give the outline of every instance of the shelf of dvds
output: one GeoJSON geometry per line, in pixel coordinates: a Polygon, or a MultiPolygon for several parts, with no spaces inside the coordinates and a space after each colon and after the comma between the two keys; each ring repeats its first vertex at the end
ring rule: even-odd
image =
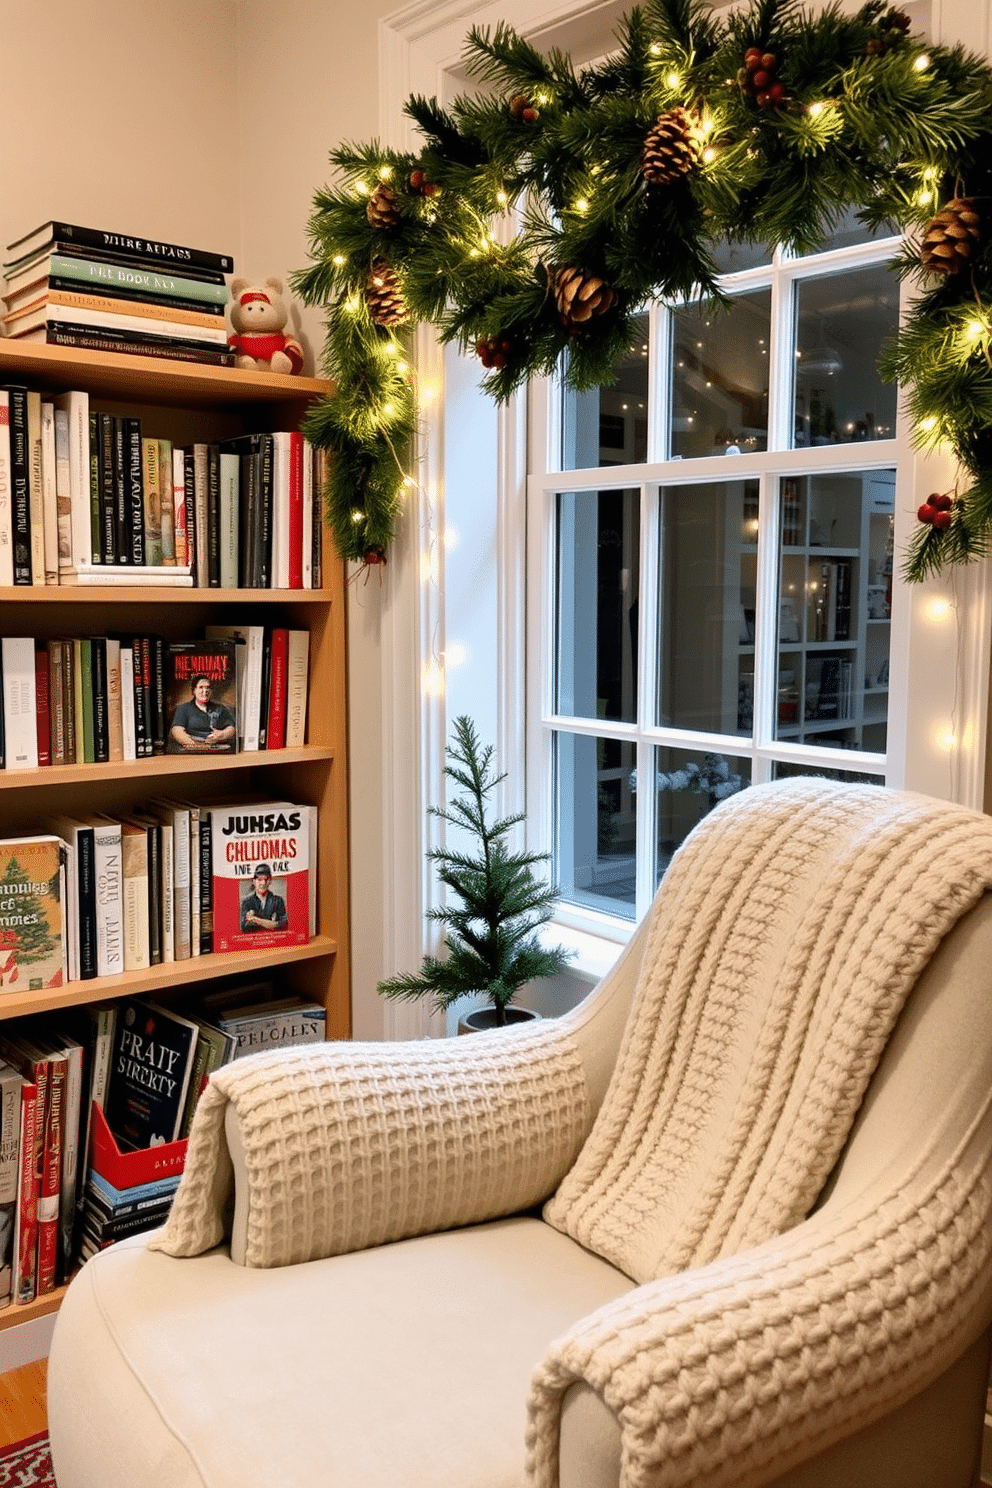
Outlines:
{"type": "MultiPolygon", "coordinates": [[[[282,626],[309,632],[309,661],[306,742],[299,746],[221,756],[154,755],[136,760],[0,771],[2,837],[37,831],[43,818],[131,812],[151,797],[175,794],[206,805],[240,798],[291,801],[316,807],[319,839],[315,934],[307,944],[288,948],[217,953],[40,990],[0,989],[0,1021],[141,993],[181,1008],[196,992],[232,975],[276,974],[278,990],[302,994],[325,1005],[327,1037],[344,1038],[350,1033],[350,990],[345,649],[345,574],[325,531],[319,588],[286,590],[64,585],[0,588],[0,634],[47,640],[142,630],[180,641],[201,634],[205,624],[282,626]]],[[[86,390],[92,409],[135,413],[152,436],[179,441],[216,441],[254,431],[295,430],[310,403],[328,390],[325,381],[95,352],[0,342],[0,386],[24,386],[47,394],[86,390]]],[[[55,1310],[62,1295],[60,1290],[0,1311],[0,1330],[55,1310]]]]}

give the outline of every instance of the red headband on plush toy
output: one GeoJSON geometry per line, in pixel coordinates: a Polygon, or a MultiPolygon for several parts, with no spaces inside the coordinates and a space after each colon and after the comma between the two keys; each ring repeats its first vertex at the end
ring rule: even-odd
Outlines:
{"type": "Polygon", "coordinates": [[[247,290],[238,297],[238,303],[243,305],[252,300],[260,300],[271,304],[270,297],[263,292],[256,290],[247,290]]]}

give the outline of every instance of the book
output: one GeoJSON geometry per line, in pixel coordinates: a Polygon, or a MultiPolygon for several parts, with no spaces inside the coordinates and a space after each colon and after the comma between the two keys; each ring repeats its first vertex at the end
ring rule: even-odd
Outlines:
{"type": "Polygon", "coordinates": [[[237,753],[237,642],[229,640],[202,641],[169,643],[166,655],[166,710],[168,729],[166,753],[237,753]]]}
{"type": "Polygon", "coordinates": [[[10,339],[22,339],[29,333],[55,325],[69,324],[108,330],[128,335],[134,332],[147,336],[153,335],[227,349],[227,338],[224,324],[205,326],[149,314],[129,314],[88,307],[80,303],[81,295],[74,304],[68,305],[44,301],[3,317],[4,332],[10,339]]]}
{"type": "Polygon", "coordinates": [[[306,943],[309,938],[309,835],[307,818],[301,808],[285,802],[211,808],[212,841],[213,931],[214,950],[221,951],[306,943]]]}
{"type": "Polygon", "coordinates": [[[181,338],[142,334],[136,331],[122,332],[98,326],[85,326],[70,322],[50,322],[45,326],[25,333],[16,339],[26,344],[43,344],[115,353],[127,356],[145,355],[174,360],[191,361],[217,366],[235,366],[235,354],[220,347],[208,346],[181,338]]]}
{"type": "Polygon", "coordinates": [[[231,274],[234,270],[234,261],[231,255],[163,242],[152,238],[110,232],[53,219],[41,225],[6,246],[9,256],[7,263],[19,261],[46,248],[51,244],[66,241],[104,253],[113,253],[138,262],[184,265],[231,274]]]}
{"type": "Polygon", "coordinates": [[[191,587],[193,583],[192,577],[187,567],[169,567],[153,568],[146,566],[138,569],[131,565],[116,565],[99,564],[63,570],[60,576],[60,584],[83,587],[191,587]]]}
{"type": "Polygon", "coordinates": [[[218,1026],[236,1039],[234,1058],[276,1046],[285,1046],[324,1041],[326,1025],[326,1011],[321,1004],[288,996],[255,1006],[245,1004],[222,1010],[218,1015],[218,1026]]]}
{"type": "Polygon", "coordinates": [[[94,558],[92,543],[90,511],[90,469],[89,394],[84,390],[71,390],[54,398],[55,409],[65,414],[68,438],[68,463],[71,545],[71,560],[74,565],[91,564],[94,558]]]}
{"type": "Polygon", "coordinates": [[[160,447],[158,438],[143,436],[141,440],[142,458],[144,561],[149,566],[162,566],[162,519],[160,473],[159,469],[160,447]]]}
{"type": "Polygon", "coordinates": [[[236,588],[238,584],[239,565],[240,491],[240,459],[228,451],[219,450],[219,454],[218,583],[221,588],[236,588]]]}
{"type": "Polygon", "coordinates": [[[305,742],[308,693],[309,632],[290,628],[287,633],[287,669],[285,735],[284,743],[287,748],[302,746],[305,742]]]}
{"type": "Polygon", "coordinates": [[[36,713],[36,681],[33,638],[4,636],[0,640],[0,667],[2,671],[3,706],[5,745],[5,768],[9,770],[34,769],[38,767],[38,739],[36,713]]]}
{"type": "Polygon", "coordinates": [[[159,469],[159,495],[160,535],[163,566],[174,566],[176,562],[175,533],[173,499],[173,452],[171,440],[159,439],[158,465],[159,469]]]}
{"type": "Polygon", "coordinates": [[[185,960],[191,956],[190,879],[190,810],[179,802],[154,801],[149,804],[149,810],[163,825],[163,918],[165,946],[171,936],[172,955],[164,954],[164,959],[185,960]]]}
{"type": "Polygon", "coordinates": [[[9,413],[9,446],[11,481],[11,522],[13,557],[13,585],[30,585],[32,581],[31,558],[30,471],[27,388],[10,386],[7,390],[9,413]]]}
{"type": "Polygon", "coordinates": [[[8,307],[6,321],[12,321],[29,312],[35,312],[45,305],[58,309],[97,311],[105,314],[137,317],[142,320],[162,320],[171,324],[216,329],[222,321],[224,306],[217,304],[196,304],[178,297],[160,296],[154,301],[103,293],[98,289],[91,293],[88,286],[80,287],[71,280],[55,276],[24,287],[20,292],[5,297],[8,307]]]}
{"type": "Polygon", "coordinates": [[[125,970],[123,926],[124,908],[122,823],[103,816],[92,818],[95,878],[97,974],[102,977],[119,974],[125,970]]]}
{"type": "Polygon", "coordinates": [[[37,257],[15,272],[8,272],[6,280],[8,296],[15,293],[25,285],[49,277],[102,287],[104,293],[112,293],[122,289],[140,293],[143,298],[153,299],[158,293],[194,303],[203,301],[226,306],[229,296],[223,280],[218,284],[142,264],[127,265],[107,259],[89,258],[51,252],[37,257]]]}
{"type": "Polygon", "coordinates": [[[56,482],[56,468],[57,464],[54,403],[46,397],[41,403],[41,479],[43,522],[44,584],[54,586],[58,584],[59,554],[58,516],[56,482]]]}
{"type": "Polygon", "coordinates": [[[5,388],[0,388],[0,587],[11,587],[14,582],[12,481],[11,463],[9,391],[5,388]]]}
{"type": "Polygon", "coordinates": [[[89,637],[93,719],[93,750],[95,763],[109,762],[109,691],[107,638],[101,636],[89,637]]]}
{"type": "Polygon", "coordinates": [[[199,442],[192,446],[194,514],[194,557],[193,570],[196,587],[210,587],[211,552],[210,539],[211,524],[210,517],[210,444],[199,442]]]}
{"type": "Polygon", "coordinates": [[[48,662],[47,652],[44,648],[36,646],[34,654],[35,671],[36,724],[38,763],[39,768],[51,764],[51,730],[48,662]]]}
{"type": "Polygon", "coordinates": [[[14,1247],[21,1135],[21,1092],[24,1081],[22,1075],[7,1062],[0,1062],[0,1310],[12,1303],[14,1262],[14,1247]]]}
{"type": "Polygon", "coordinates": [[[211,1024],[202,1018],[198,1018],[199,1033],[182,1125],[181,1135],[188,1136],[196,1106],[212,1072],[234,1057],[237,1046],[237,1040],[235,1035],[211,1024]]]}
{"type": "Polygon", "coordinates": [[[286,628],[277,626],[272,629],[266,743],[266,750],[285,748],[285,733],[287,698],[288,632],[286,628]]]}
{"type": "Polygon", "coordinates": [[[62,986],[68,977],[64,907],[64,846],[54,834],[0,839],[0,998],[5,988],[27,991],[62,986]]]}
{"type": "Polygon", "coordinates": [[[188,569],[190,551],[187,530],[185,491],[185,456],[182,448],[172,447],[172,504],[175,559],[176,565],[188,569]]]}
{"type": "Polygon", "coordinates": [[[57,547],[59,570],[72,563],[72,531],[71,468],[69,448],[70,439],[68,415],[65,408],[53,404],[53,412],[55,432],[55,468],[57,523],[57,547]]]}
{"type": "Polygon", "coordinates": [[[73,856],[75,865],[75,892],[76,911],[73,936],[77,960],[77,975],[80,980],[94,979],[98,974],[97,925],[97,875],[93,823],[62,816],[48,818],[43,824],[47,830],[64,842],[73,856]]]}
{"type": "Polygon", "coordinates": [[[48,1062],[48,1080],[46,1097],[42,1148],[43,1156],[37,1215],[38,1229],[37,1294],[41,1296],[55,1289],[58,1273],[63,1148],[65,1139],[67,1062],[65,1054],[40,1043],[36,1046],[43,1050],[48,1062]]]}
{"type": "Polygon", "coordinates": [[[28,494],[31,552],[31,582],[37,586],[42,586],[46,583],[45,568],[43,494],[41,396],[37,391],[28,390],[26,396],[28,444],[28,494]]]}
{"type": "Polygon", "coordinates": [[[179,1135],[198,1033],[196,1023],[150,1001],[127,997],[119,1004],[104,1114],[110,1131],[122,1149],[136,1150],[174,1141],[179,1135]]]}
{"type": "Polygon", "coordinates": [[[37,1285],[37,1210],[40,1185],[40,1169],[36,1156],[38,1149],[38,1086],[26,1078],[21,1088],[20,1145],[14,1245],[14,1273],[12,1281],[12,1293],[15,1304],[26,1304],[35,1298],[37,1285]]]}

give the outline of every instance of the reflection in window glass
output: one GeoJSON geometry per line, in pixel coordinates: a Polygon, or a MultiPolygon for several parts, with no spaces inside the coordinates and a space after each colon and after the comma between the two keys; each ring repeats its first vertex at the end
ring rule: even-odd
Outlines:
{"type": "Polygon", "coordinates": [[[634,721],[637,708],[637,645],[639,558],[640,496],[637,490],[567,492],[558,494],[557,549],[557,634],[556,711],[567,716],[634,721]]]}
{"type": "Polygon", "coordinates": [[[717,753],[660,747],[655,750],[657,803],[657,828],[655,882],[660,882],[674,852],[691,830],[714,806],[750,785],[751,769],[749,760],[717,753]]]}
{"type": "Polygon", "coordinates": [[[891,235],[891,228],[868,227],[859,222],[855,208],[848,208],[837,220],[830,232],[825,237],[823,243],[810,252],[817,253],[841,248],[857,244],[867,244],[891,235]]]}
{"type": "Polygon", "coordinates": [[[614,384],[579,392],[567,389],[563,395],[562,424],[562,469],[566,470],[645,462],[647,458],[649,359],[649,316],[644,314],[635,318],[636,338],[632,347],[619,363],[614,384]]]}
{"type": "Polygon", "coordinates": [[[556,736],[556,847],[554,871],[562,900],[633,920],[635,911],[635,772],[636,747],[632,742],[558,732],[556,736]]]}
{"type": "Polygon", "coordinates": [[[737,297],[729,308],[695,305],[673,311],[673,354],[671,424],[671,456],[685,458],[762,450],[767,448],[768,365],[771,291],[763,290],[737,297]]]}
{"type": "Polygon", "coordinates": [[[882,346],[897,330],[899,287],[895,274],[883,265],[846,274],[804,280],[797,286],[797,337],[794,398],[794,446],[819,446],[894,437],[897,399],[896,385],[883,383],[876,369],[882,346]]]}
{"type": "Polygon", "coordinates": [[[757,555],[758,483],[753,479],[666,487],[661,492],[660,550],[661,600],[658,615],[658,724],[710,732],[752,734],[755,602],[757,555]]]}
{"type": "Polygon", "coordinates": [[[775,738],[819,746],[882,753],[886,748],[891,617],[895,472],[890,469],[864,472],[793,476],[780,480],[782,543],[779,570],[778,682],[775,738]]]}

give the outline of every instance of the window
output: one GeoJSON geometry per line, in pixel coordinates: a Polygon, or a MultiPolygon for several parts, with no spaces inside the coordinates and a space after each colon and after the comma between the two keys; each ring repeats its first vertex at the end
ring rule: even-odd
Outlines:
{"type": "Polygon", "coordinates": [[[547,388],[546,464],[529,482],[533,588],[540,592],[529,642],[529,790],[544,845],[551,845],[566,918],[618,934],[644,912],[676,846],[718,800],[760,781],[810,772],[846,779],[885,780],[889,743],[888,697],[896,479],[896,393],[875,371],[879,350],[898,325],[899,281],[889,267],[898,240],[860,241],[848,224],[826,252],[810,256],[724,254],[724,308],[701,303],[650,306],[638,319],[638,336],[611,386],[579,394],[547,388]]]}

